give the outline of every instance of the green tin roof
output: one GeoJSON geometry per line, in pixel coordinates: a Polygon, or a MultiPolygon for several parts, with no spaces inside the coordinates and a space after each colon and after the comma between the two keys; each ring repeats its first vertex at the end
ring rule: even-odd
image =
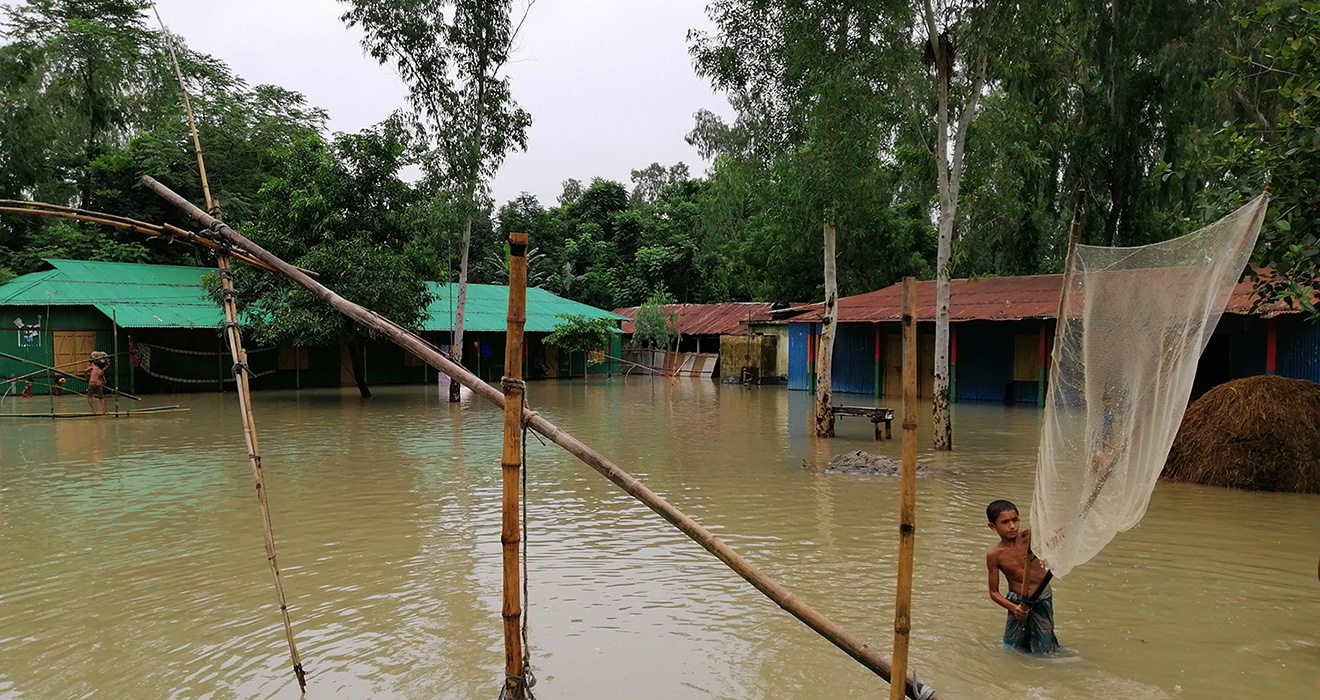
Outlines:
{"type": "MultiPolygon", "coordinates": [[[[0,285],[0,306],[48,306],[91,305],[126,328],[216,328],[224,322],[221,308],[206,295],[201,283],[202,276],[215,269],[198,267],[47,259],[51,269],[30,273],[0,285]]],[[[527,332],[550,332],[562,320],[555,318],[560,313],[628,321],[628,318],[534,288],[527,290],[527,332]]],[[[468,284],[465,330],[503,333],[507,325],[508,288],[503,285],[468,284]]],[[[457,284],[428,283],[435,298],[428,308],[431,317],[423,323],[422,330],[447,331],[452,329],[452,304],[457,295],[457,284]]]]}
{"type": "Polygon", "coordinates": [[[0,305],[31,306],[68,305],[91,305],[126,328],[215,328],[223,322],[223,314],[219,306],[207,296],[201,284],[201,277],[214,269],[196,267],[48,259],[51,269],[20,276],[0,286],[0,305]]]}
{"type": "MultiPolygon", "coordinates": [[[[562,320],[555,317],[560,314],[580,315],[595,318],[608,318],[623,321],[629,318],[561,297],[542,289],[530,287],[527,291],[525,332],[551,332],[562,320]]],[[[464,331],[485,332],[503,332],[507,329],[508,287],[499,285],[468,284],[464,320],[464,331]]],[[[422,325],[422,330],[437,331],[452,331],[453,317],[453,306],[456,302],[458,287],[456,283],[441,284],[428,283],[435,298],[428,307],[430,318],[422,325]]]]}

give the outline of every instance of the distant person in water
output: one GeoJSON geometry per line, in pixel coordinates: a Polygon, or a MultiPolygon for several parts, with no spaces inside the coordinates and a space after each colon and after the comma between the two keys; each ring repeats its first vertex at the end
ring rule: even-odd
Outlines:
{"type": "Polygon", "coordinates": [[[109,364],[109,356],[101,351],[95,351],[91,353],[87,369],[88,377],[87,397],[90,410],[94,413],[98,413],[94,400],[100,400],[100,413],[104,414],[106,410],[105,382],[106,378],[105,371],[109,364]]]}
{"type": "Polygon", "coordinates": [[[1019,531],[1019,512],[1014,504],[1005,500],[997,500],[989,504],[986,512],[990,527],[999,537],[1001,541],[988,551],[986,557],[989,596],[994,602],[1009,612],[1002,641],[1006,646],[1037,655],[1053,655],[1060,646],[1054,631],[1054,614],[1052,600],[1052,588],[1047,587],[1032,599],[1032,594],[1039,587],[1047,572],[1043,564],[1030,550],[1030,530],[1019,531]],[[1000,593],[1000,573],[1007,579],[1009,590],[1006,596],[1000,593]]]}

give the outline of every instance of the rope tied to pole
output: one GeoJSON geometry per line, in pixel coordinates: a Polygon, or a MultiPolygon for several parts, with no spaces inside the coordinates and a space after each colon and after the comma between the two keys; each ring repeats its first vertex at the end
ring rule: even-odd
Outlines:
{"type": "Polygon", "coordinates": [[[536,679],[529,669],[523,676],[517,676],[505,672],[506,682],[502,685],[498,700],[509,700],[515,696],[508,695],[508,689],[511,681],[517,687],[521,689],[523,698],[534,698],[529,689],[536,684],[536,679]]]}

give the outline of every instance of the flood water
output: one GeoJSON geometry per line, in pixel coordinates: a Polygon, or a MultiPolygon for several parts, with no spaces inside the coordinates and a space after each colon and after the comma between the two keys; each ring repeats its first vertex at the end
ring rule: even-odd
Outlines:
{"type": "MultiPolygon", "coordinates": [[[[234,394],[149,397],[148,404],[183,403],[191,412],[118,420],[9,420],[0,425],[0,698],[297,698],[266,562],[234,394]]],[[[987,599],[984,551],[996,541],[985,525],[984,506],[995,497],[1030,503],[1040,414],[1035,408],[963,403],[955,407],[955,453],[934,455],[923,429],[921,459],[936,471],[919,483],[912,654],[914,671],[948,699],[1320,698],[1320,496],[1245,493],[1179,484],[1159,484],[1144,522],[1056,584],[1055,603],[1063,656],[1043,661],[1000,648],[1005,612],[987,599]]],[[[257,393],[255,407],[281,564],[311,698],[495,698],[503,671],[500,607],[500,411],[466,395],[461,407],[442,401],[435,387],[381,387],[370,401],[349,390],[257,393]]],[[[529,636],[541,700],[612,698],[887,698],[884,683],[785,613],[662,520],[551,444],[529,446],[529,636]]],[[[808,437],[810,396],[778,387],[751,389],[696,380],[618,379],[530,383],[532,407],[633,473],[809,603],[890,656],[899,488],[895,479],[821,474],[830,455],[860,448],[898,457],[901,440],[876,444],[864,419],[844,419],[833,442],[808,437]]],[[[32,398],[18,410],[47,410],[48,398],[32,398]]],[[[839,396],[840,403],[871,403],[869,398],[839,396]]]]}

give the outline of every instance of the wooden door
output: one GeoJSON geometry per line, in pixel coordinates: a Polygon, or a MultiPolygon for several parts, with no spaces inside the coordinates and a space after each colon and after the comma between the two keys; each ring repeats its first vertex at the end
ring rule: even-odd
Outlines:
{"type": "Polygon", "coordinates": [[[896,405],[902,401],[902,348],[901,335],[897,333],[886,333],[883,337],[885,345],[884,362],[883,394],[889,404],[896,405]]]}
{"type": "Polygon", "coordinates": [[[920,334],[918,338],[918,397],[923,399],[932,397],[934,392],[934,370],[935,338],[934,334],[920,334]]]}
{"type": "Polygon", "coordinates": [[[86,367],[91,352],[96,351],[96,331],[68,331],[54,330],[53,335],[54,361],[56,368],[68,373],[81,374],[86,367]]]}

